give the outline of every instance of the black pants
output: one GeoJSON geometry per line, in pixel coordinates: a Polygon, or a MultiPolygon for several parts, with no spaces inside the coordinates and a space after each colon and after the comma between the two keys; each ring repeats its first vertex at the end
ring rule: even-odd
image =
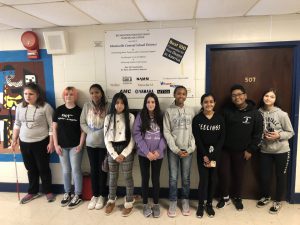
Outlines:
{"type": "Polygon", "coordinates": [[[242,187],[244,175],[244,171],[246,163],[246,161],[244,158],[244,152],[229,152],[225,150],[221,152],[221,155],[220,166],[218,170],[219,176],[220,193],[222,197],[228,196],[230,188],[231,188],[232,192],[231,193],[231,197],[241,198],[242,187]]]}
{"type": "Polygon", "coordinates": [[[102,196],[106,196],[108,192],[107,183],[107,173],[102,171],[101,167],[102,163],[104,160],[107,153],[107,150],[104,148],[96,148],[88,147],[87,145],[87,151],[90,164],[91,180],[93,196],[97,197],[102,196]]]}
{"type": "Polygon", "coordinates": [[[47,153],[47,146],[49,143],[49,137],[41,141],[29,143],[28,142],[24,142],[20,140],[20,147],[25,167],[27,170],[29,183],[28,194],[37,194],[39,191],[39,178],[41,178],[42,184],[42,191],[46,194],[52,192],[52,178],[51,171],[49,166],[50,158],[50,154],[47,153]]]}
{"type": "Polygon", "coordinates": [[[148,202],[149,188],[150,168],[150,164],[151,166],[151,176],[153,192],[152,195],[154,204],[158,204],[159,197],[160,183],[160,172],[163,159],[159,159],[152,161],[151,162],[148,158],[141,156],[139,156],[139,161],[141,173],[142,181],[142,190],[143,204],[147,204],[148,202]]]}
{"type": "Polygon", "coordinates": [[[217,179],[217,169],[215,168],[208,168],[203,165],[203,160],[202,156],[197,155],[197,161],[199,176],[200,180],[199,181],[198,192],[198,196],[199,204],[202,205],[204,204],[204,200],[207,200],[207,203],[212,203],[212,201],[215,191],[217,179]]]}
{"type": "Polygon", "coordinates": [[[270,187],[272,176],[273,168],[273,164],[275,164],[276,182],[276,193],[275,200],[277,201],[281,201],[286,187],[286,181],[288,165],[289,164],[290,152],[285,152],[287,153],[273,154],[260,153],[260,171],[261,191],[262,197],[270,197],[271,195],[270,187]]]}

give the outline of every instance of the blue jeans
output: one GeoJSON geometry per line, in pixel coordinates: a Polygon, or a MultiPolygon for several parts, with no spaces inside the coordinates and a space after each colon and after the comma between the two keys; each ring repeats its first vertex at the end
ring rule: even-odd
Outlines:
{"type": "Polygon", "coordinates": [[[71,183],[71,179],[73,175],[75,189],[74,192],[75,194],[80,195],[82,194],[82,176],[81,165],[83,153],[82,149],[80,152],[76,153],[75,151],[75,147],[73,148],[63,148],[62,155],[63,156],[59,156],[61,164],[63,171],[64,185],[64,189],[66,193],[70,193],[72,189],[71,183]]]}
{"type": "Polygon", "coordinates": [[[168,155],[169,175],[169,200],[172,201],[177,201],[177,185],[178,177],[179,165],[180,167],[182,186],[181,198],[184,199],[189,199],[190,185],[190,172],[192,160],[192,154],[186,157],[182,158],[180,158],[178,154],[173,153],[169,148],[168,151],[168,155]]]}

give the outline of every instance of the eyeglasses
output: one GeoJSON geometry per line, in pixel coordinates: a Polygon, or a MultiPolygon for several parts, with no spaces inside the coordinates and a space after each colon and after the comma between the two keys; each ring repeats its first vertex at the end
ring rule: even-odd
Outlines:
{"type": "Polygon", "coordinates": [[[232,94],[231,97],[234,98],[240,97],[246,93],[238,93],[236,94],[232,94]]]}

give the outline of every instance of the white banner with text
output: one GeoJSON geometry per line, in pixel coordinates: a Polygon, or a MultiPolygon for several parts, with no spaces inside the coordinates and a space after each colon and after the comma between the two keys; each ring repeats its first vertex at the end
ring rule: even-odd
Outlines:
{"type": "Polygon", "coordinates": [[[107,92],[107,97],[112,98],[114,94],[121,91],[129,98],[144,98],[145,94],[149,92],[153,92],[159,97],[172,97],[175,87],[179,85],[185,86],[188,91],[188,97],[194,97],[195,93],[195,30],[191,28],[170,28],[166,29],[133,30],[111,31],[105,32],[105,56],[106,70],[107,92]]]}

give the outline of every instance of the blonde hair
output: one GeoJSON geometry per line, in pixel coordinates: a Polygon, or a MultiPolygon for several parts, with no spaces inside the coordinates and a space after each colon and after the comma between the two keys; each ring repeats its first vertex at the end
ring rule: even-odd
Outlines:
{"type": "Polygon", "coordinates": [[[65,102],[64,98],[65,100],[64,96],[65,97],[68,91],[72,91],[73,93],[75,103],[78,99],[78,91],[75,87],[69,86],[65,88],[62,93],[62,97],[65,102]]]}

